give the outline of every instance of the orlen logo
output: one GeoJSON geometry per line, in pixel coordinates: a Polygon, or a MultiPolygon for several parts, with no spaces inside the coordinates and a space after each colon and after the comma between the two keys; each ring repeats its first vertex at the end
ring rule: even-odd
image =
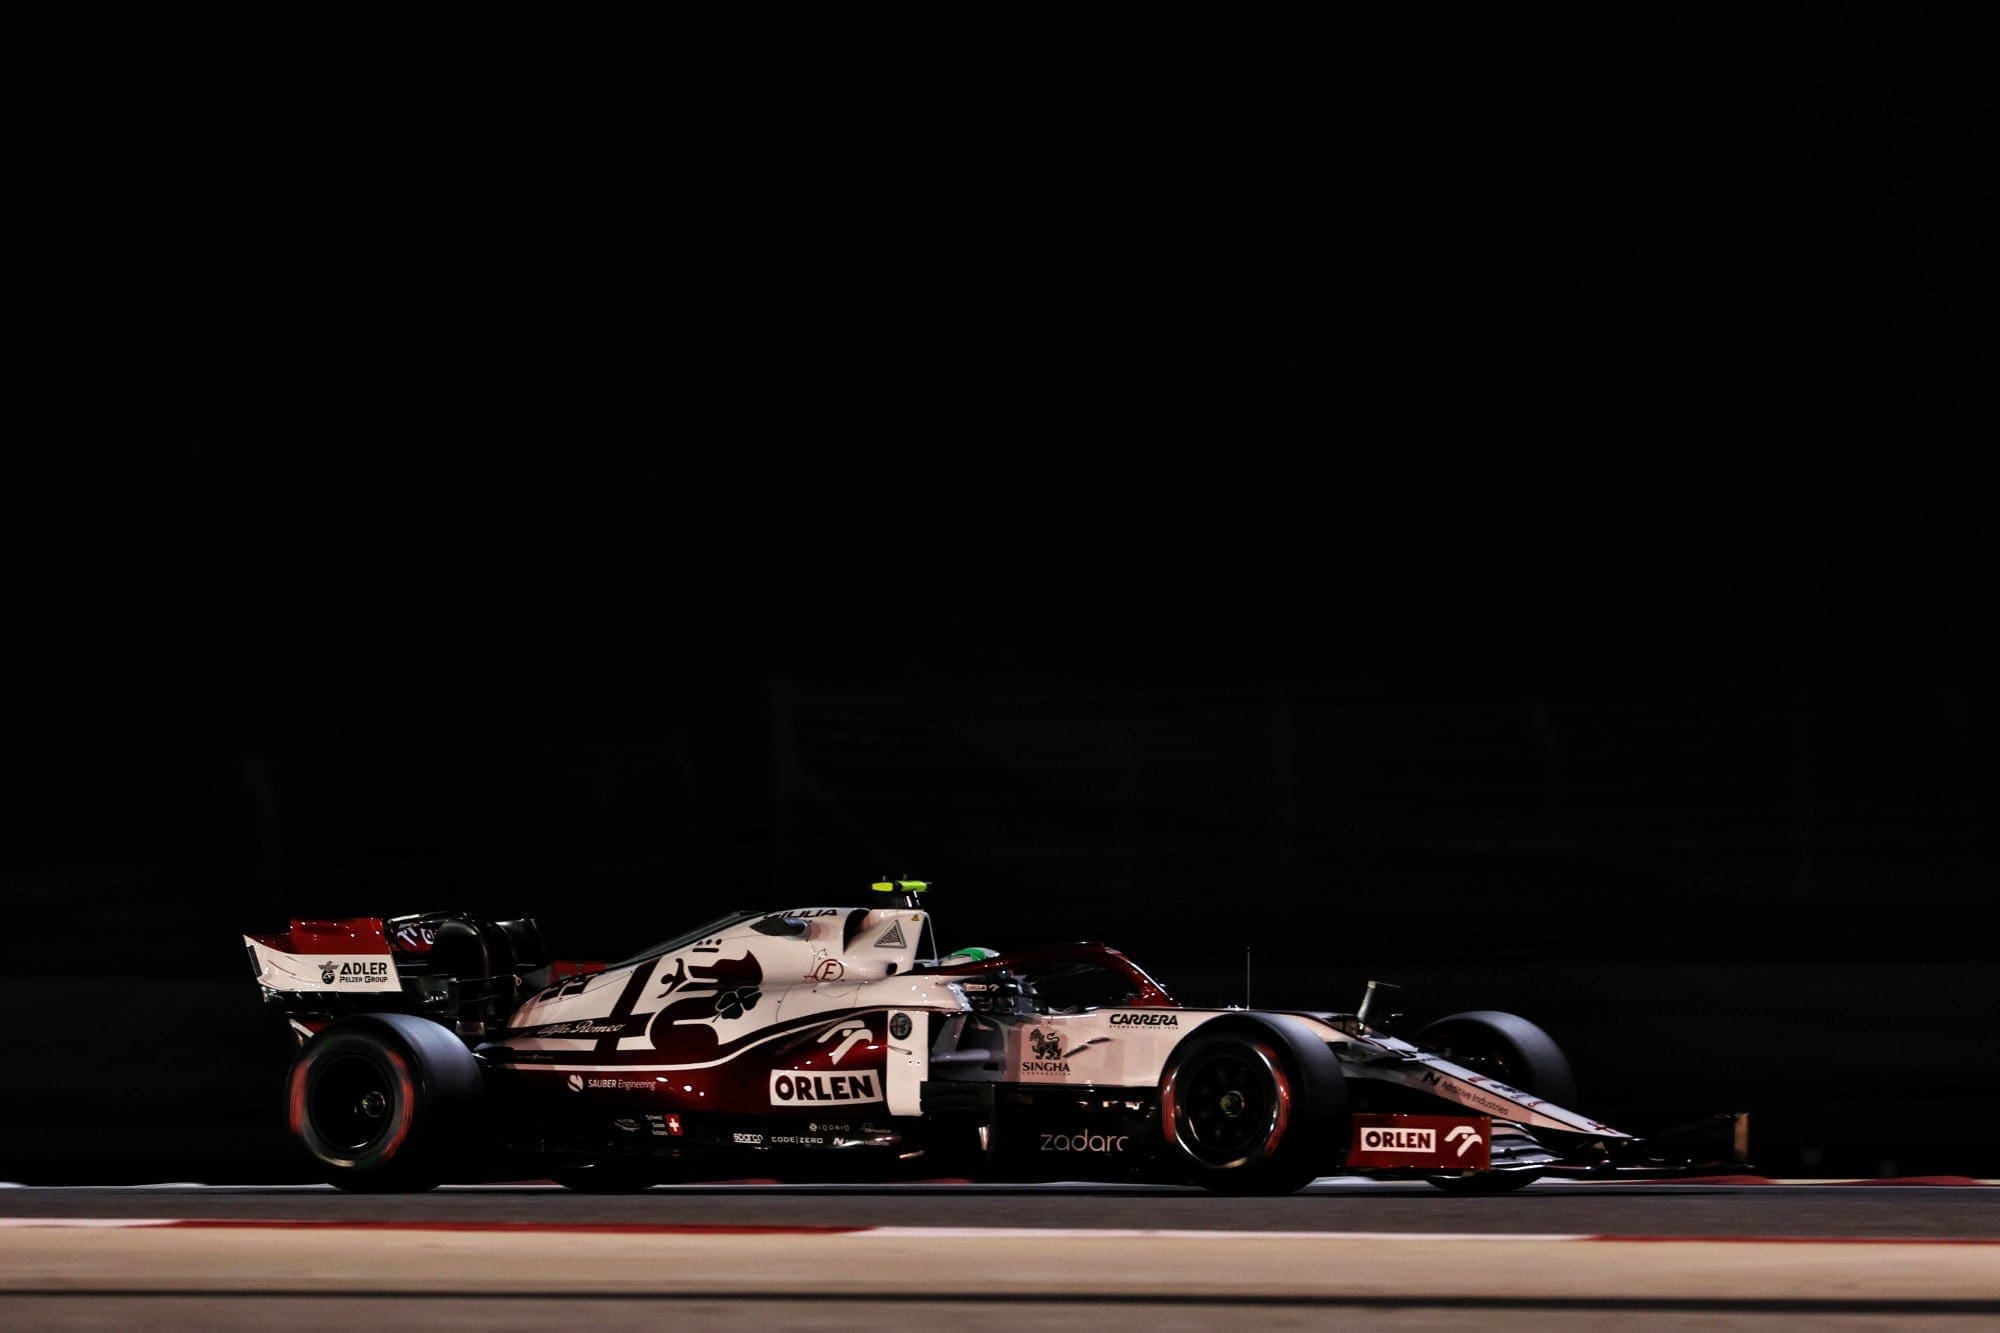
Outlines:
{"type": "Polygon", "coordinates": [[[876,1075],[872,1073],[820,1074],[801,1072],[773,1072],[770,1076],[770,1105],[793,1105],[806,1102],[842,1102],[846,1103],[877,1102],[884,1100],[876,1075]]]}
{"type": "Polygon", "coordinates": [[[1423,1153],[1434,1153],[1436,1149],[1436,1130],[1427,1128],[1364,1128],[1362,1134],[1362,1149],[1372,1151],[1399,1151],[1423,1153]]]}

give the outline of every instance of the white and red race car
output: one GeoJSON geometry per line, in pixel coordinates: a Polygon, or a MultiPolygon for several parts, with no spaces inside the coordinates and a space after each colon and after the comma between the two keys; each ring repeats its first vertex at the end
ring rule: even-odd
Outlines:
{"type": "MultiPolygon", "coordinates": [[[[876,904],[732,912],[613,965],[550,961],[532,920],[488,921],[453,913],[292,922],[288,932],[244,937],[266,1001],[284,1011],[302,1046],[286,1085],[289,1135],[335,1185],[362,1190],[423,1189],[446,1179],[496,1179],[543,1173],[577,1190],[632,1190],[665,1181],[743,1177],[894,1179],[912,1175],[1194,1183],[1221,1192],[1285,1193],[1327,1173],[1417,1177],[1451,1190],[1511,1190],[1550,1170],[1682,1166],[1630,1135],[1569,1108],[1576,1094],[1568,1060],[1544,1031],[1518,1016],[1485,1010],[1441,1019],[1404,1041],[1358,1014],[1183,1007],[1125,955],[1098,943],[939,955],[917,881],[880,882],[876,904]]],[[[1725,1131],[1740,1159],[1745,1124],[1736,1116],[1725,1131]]]]}

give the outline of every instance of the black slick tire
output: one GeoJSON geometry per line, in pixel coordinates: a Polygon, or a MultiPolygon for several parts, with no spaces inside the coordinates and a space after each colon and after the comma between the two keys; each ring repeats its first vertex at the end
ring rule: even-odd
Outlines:
{"type": "Polygon", "coordinates": [[[1236,1194],[1289,1194],[1316,1178],[1338,1144],[1345,1111],[1344,1088],[1337,1062],[1322,1043],[1281,1015],[1247,1015],[1218,1020],[1190,1035],[1170,1057],[1160,1081],[1160,1121],[1167,1155],[1196,1183],[1214,1192],[1236,1194]]]}
{"type": "MultiPolygon", "coordinates": [[[[1523,1017],[1502,1011],[1469,1011],[1434,1021],[1418,1032],[1416,1042],[1475,1072],[1564,1107],[1574,1107],[1577,1095],[1575,1077],[1567,1057],[1546,1031],[1523,1017]]],[[[1541,1171],[1531,1169],[1501,1170],[1427,1176],[1426,1181],[1445,1192],[1462,1195],[1495,1195],[1519,1190],[1540,1177],[1541,1171]]]]}
{"type": "Polygon", "coordinates": [[[456,1036],[432,1021],[404,1014],[371,1014],[339,1020],[314,1037],[291,1066],[286,1093],[287,1130],[292,1141],[336,1187],[359,1192],[405,1192],[432,1188],[452,1168],[483,1084],[476,1060],[456,1036]]]}

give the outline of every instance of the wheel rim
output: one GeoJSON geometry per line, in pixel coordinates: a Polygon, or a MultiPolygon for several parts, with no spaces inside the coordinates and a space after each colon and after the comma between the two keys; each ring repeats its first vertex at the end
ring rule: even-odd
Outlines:
{"type": "Polygon", "coordinates": [[[314,1130],[329,1147],[349,1156],[360,1154],[382,1140],[395,1118],[395,1084],[390,1072],[368,1059],[349,1057],[331,1061],[318,1072],[309,1095],[308,1108],[314,1130]]]}
{"type": "Polygon", "coordinates": [[[1290,1084],[1273,1051],[1261,1044],[1231,1042],[1200,1053],[1173,1071],[1163,1092],[1175,1140],[1184,1152],[1200,1163],[1217,1169],[1248,1166],[1269,1157],[1281,1143],[1290,1112],[1290,1084]]]}

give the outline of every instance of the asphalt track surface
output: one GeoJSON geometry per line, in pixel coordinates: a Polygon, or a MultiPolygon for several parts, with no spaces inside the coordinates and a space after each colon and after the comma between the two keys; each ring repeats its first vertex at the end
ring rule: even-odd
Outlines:
{"type": "Polygon", "coordinates": [[[0,1188],[0,1327],[343,1328],[386,1322],[472,1328],[606,1328],[669,1320],[712,1328],[881,1328],[950,1322],[970,1329],[1123,1324],[1205,1329],[1234,1316],[1270,1326],[1466,1327],[1599,1327],[1609,1319],[1651,1327],[1774,1327],[1803,1320],[1827,1326],[1991,1327],[2000,1313],[2000,1187],[1919,1185],[1540,1183],[1512,1196],[1463,1199],[1421,1185],[1329,1180],[1282,1199],[1229,1199],[1176,1188],[936,1184],[875,1187],[750,1184],[661,1187],[636,1196],[584,1196],[536,1185],[451,1188],[416,1196],[365,1196],[307,1187],[0,1188]]]}

